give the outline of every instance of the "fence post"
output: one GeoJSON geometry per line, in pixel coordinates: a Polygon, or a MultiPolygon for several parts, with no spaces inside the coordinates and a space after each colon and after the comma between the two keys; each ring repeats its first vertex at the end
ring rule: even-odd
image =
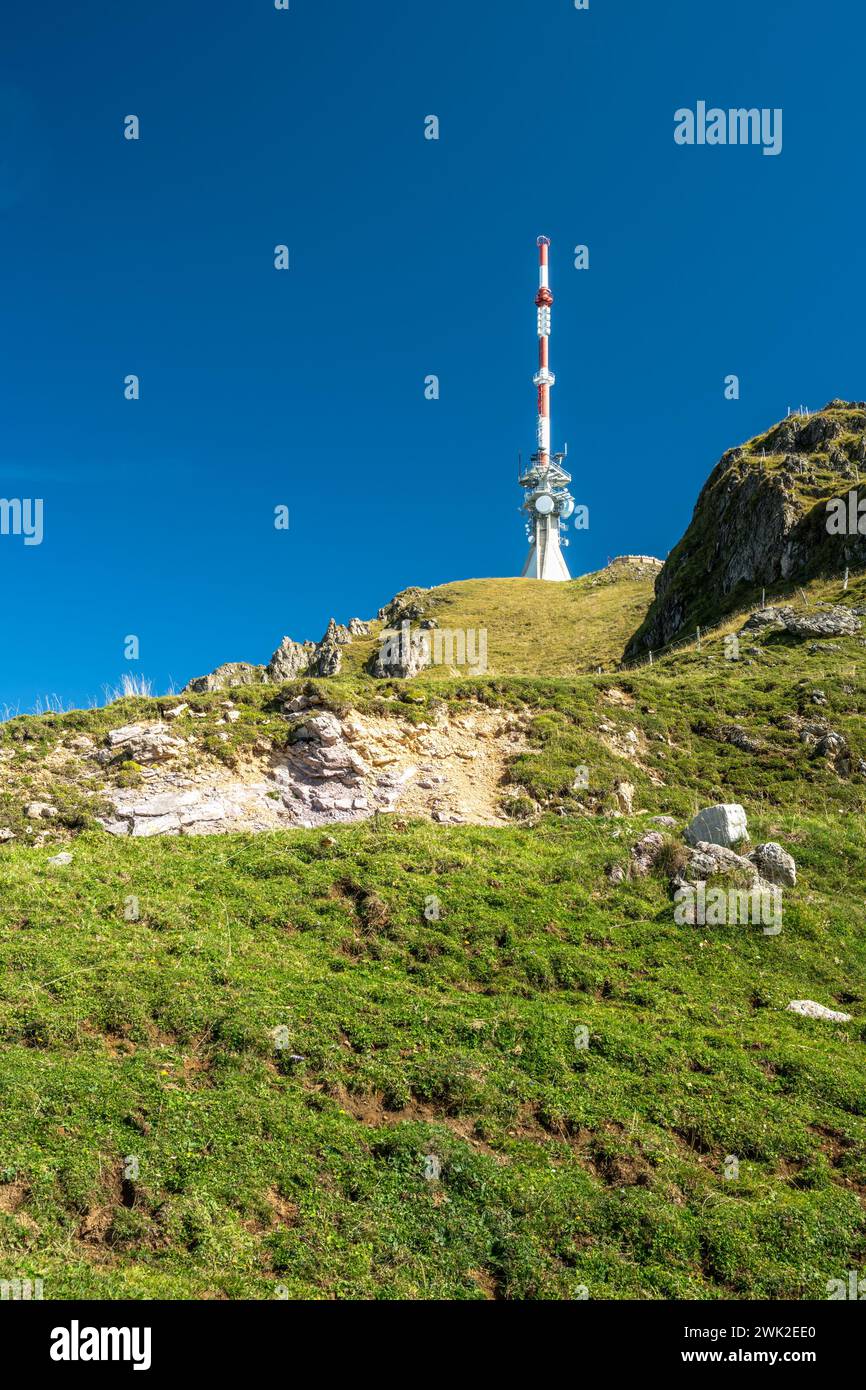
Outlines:
{"type": "Polygon", "coordinates": [[[699,626],[696,630],[697,644],[697,650],[699,654],[701,651],[701,630],[699,626]]]}
{"type": "Polygon", "coordinates": [[[846,565],[844,576],[844,581],[843,588],[846,592],[848,588],[849,578],[849,569],[846,565]]]}
{"type": "Polygon", "coordinates": [[[649,655],[649,665],[652,666],[653,664],[653,655],[652,650],[650,650],[649,655]]]}

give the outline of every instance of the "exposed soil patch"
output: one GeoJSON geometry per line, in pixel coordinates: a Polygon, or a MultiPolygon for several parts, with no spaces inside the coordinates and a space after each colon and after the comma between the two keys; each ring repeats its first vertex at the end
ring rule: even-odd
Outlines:
{"type": "MultiPolygon", "coordinates": [[[[430,819],[447,824],[499,825],[507,822],[500,805],[509,761],[526,748],[525,720],[518,715],[485,708],[469,714],[454,714],[443,708],[436,722],[415,724],[396,718],[350,713],[340,718],[313,705],[288,717],[293,731],[289,745],[278,752],[251,752],[243,764],[231,769],[200,753],[192,763],[188,747],[182,753],[171,747],[167,756],[142,769],[136,788],[108,788],[114,812],[100,819],[106,831],[119,836],[206,835],[231,831],[260,831],[293,826],[310,827],[364,820],[378,813],[430,819]]],[[[142,732],[135,736],[144,748],[160,737],[159,726],[133,726],[142,732]]]]}

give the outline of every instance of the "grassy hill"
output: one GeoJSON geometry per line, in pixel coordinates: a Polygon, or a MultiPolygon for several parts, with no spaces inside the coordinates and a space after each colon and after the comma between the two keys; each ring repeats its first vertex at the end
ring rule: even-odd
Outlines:
{"type": "MultiPolygon", "coordinates": [[[[528,719],[528,747],[510,761],[503,787],[512,825],[444,827],[381,814],[360,825],[261,834],[117,841],[92,826],[97,794],[76,763],[75,739],[162,714],[179,699],[125,700],[107,709],[12,720],[0,730],[0,829],[16,836],[0,848],[0,1268],[4,1277],[43,1277],[46,1297],[199,1298],[601,1298],[824,1298],[826,1283],[866,1260],[866,906],[863,639],[810,644],[773,631],[743,635],[739,661],[726,660],[724,640],[739,621],[648,666],[596,675],[576,670],[613,658],[645,590],[589,579],[566,585],[474,580],[430,592],[439,624],[490,628],[491,675],[375,682],[348,669],[339,679],[232,691],[240,718],[221,728],[221,695],[194,696],[174,727],[196,729],[202,756],[242,762],[258,739],[285,736],[285,697],[311,691],[328,709],[378,711],[421,725],[444,705],[458,716],[483,706],[518,711],[528,719]],[[745,804],[752,840],[779,839],[798,859],[780,937],[749,927],[678,927],[665,873],[613,882],[652,813],[672,815],[671,854],[693,810],[721,799],[745,804]],[[848,765],[819,755],[800,735],[809,719],[823,719],[848,742],[848,765]],[[43,841],[21,808],[33,794],[54,796],[62,813],[43,841]],[[785,1011],[792,998],[809,998],[854,1015],[847,1025],[810,1021],[785,1011]],[[616,815],[615,782],[626,777],[635,787],[634,815],[616,815]],[[738,1157],[739,1179],[725,1178],[727,1156],[738,1157]],[[589,786],[575,789],[575,767],[586,766],[589,786]],[[65,848],[72,864],[47,862],[65,848]]],[[[811,583],[795,604],[866,603],[866,581],[811,583]]]]}
{"type": "MultiPolygon", "coordinates": [[[[415,632],[420,622],[457,633],[486,633],[488,673],[492,674],[571,676],[617,662],[627,641],[645,615],[653,597],[653,585],[661,563],[651,558],[630,556],[611,561],[605,569],[565,583],[541,584],[535,580],[515,578],[466,580],[428,589],[411,588],[393,599],[367,627],[368,632],[349,635],[345,628],[339,646],[341,676],[363,677],[371,671],[384,629],[399,630],[401,618],[411,613],[410,623],[415,632]]],[[[220,667],[213,677],[194,678],[194,690],[210,679],[214,688],[238,688],[244,684],[268,683],[266,666],[235,662],[220,667]]],[[[429,674],[446,679],[459,672],[445,664],[436,664],[429,674]]],[[[316,644],[312,644],[303,661],[308,663],[316,644]]]]}
{"type": "MultiPolygon", "coordinates": [[[[543,584],[531,579],[510,578],[459,581],[422,592],[420,600],[425,618],[434,619],[441,629],[486,631],[488,635],[488,669],[490,674],[570,677],[618,661],[630,635],[642,620],[652,599],[655,573],[651,566],[620,558],[604,570],[566,583],[543,584]]],[[[345,672],[359,674],[377,646],[383,623],[373,623],[369,639],[356,639],[346,653],[345,672]]],[[[455,672],[439,669],[430,674],[447,677],[455,672]]]]}

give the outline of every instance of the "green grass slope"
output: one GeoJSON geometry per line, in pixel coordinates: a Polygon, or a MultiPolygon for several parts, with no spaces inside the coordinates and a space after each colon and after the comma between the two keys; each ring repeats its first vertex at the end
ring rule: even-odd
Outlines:
{"type": "MultiPolygon", "coordinates": [[[[334,709],[380,709],[422,722],[444,701],[461,713],[482,703],[528,714],[530,747],[511,763],[503,790],[517,820],[507,828],[441,827],[384,816],[354,827],[197,839],[114,840],[88,827],[88,800],[65,757],[69,743],[178,701],[126,701],[107,709],[11,721],[0,732],[6,818],[17,838],[0,846],[0,1261],[3,1277],[42,1277],[47,1297],[532,1299],[815,1298],[866,1260],[866,906],[863,643],[858,637],[812,646],[771,632],[743,639],[740,661],[725,660],[724,628],[702,644],[620,673],[373,682],[367,676],[233,692],[241,717],[213,750],[230,762],[264,733],[278,740],[286,692],[315,689],[334,709]],[[753,840],[779,839],[798,859],[799,885],[786,893],[782,934],[766,938],[757,927],[677,927],[666,876],[612,883],[652,812],[684,818],[713,800],[742,800],[753,840]],[[67,793],[65,821],[44,845],[29,844],[17,812],[21,787],[46,767],[67,793]],[[799,738],[803,721],[819,718],[845,737],[852,756],[843,770],[799,738]],[[854,1016],[847,1025],[812,1022],[785,1011],[791,998],[810,998],[854,1016]],[[635,785],[635,816],[614,817],[614,783],[626,777],[635,785]],[[59,847],[72,850],[71,865],[47,864],[59,847]],[[575,788],[575,767],[587,767],[589,787],[575,788]],[[727,1157],[739,1159],[739,1178],[726,1178],[727,1157]]],[[[798,603],[866,602],[861,578],[845,594],[834,580],[810,585],[798,603]]],[[[504,633],[513,664],[529,661],[530,628],[504,633]]],[[[480,590],[448,585],[469,626],[480,590]]],[[[194,707],[217,715],[220,696],[198,696],[194,707]]],[[[549,586],[564,605],[575,586],[549,586]]]]}
{"type": "MultiPolygon", "coordinates": [[[[517,578],[466,580],[418,592],[424,617],[434,619],[441,629],[487,631],[487,663],[490,674],[572,676],[618,660],[629,637],[641,622],[653,597],[654,575],[650,569],[618,560],[604,570],[564,583],[547,583],[517,578]]],[[[344,650],[344,673],[360,675],[377,648],[383,623],[375,622],[368,638],[357,638],[344,650]]],[[[454,673],[439,667],[429,674],[444,678],[454,673]]]]}

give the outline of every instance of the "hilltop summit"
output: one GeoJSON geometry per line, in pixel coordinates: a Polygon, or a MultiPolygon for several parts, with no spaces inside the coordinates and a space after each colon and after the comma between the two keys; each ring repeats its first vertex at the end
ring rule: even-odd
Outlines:
{"type": "Polygon", "coordinates": [[[184,694],[198,694],[247,686],[276,685],[300,677],[414,675],[423,669],[443,678],[456,673],[450,663],[410,661],[404,670],[379,663],[383,634],[409,623],[415,639],[422,633],[451,632],[465,635],[485,633],[487,672],[498,675],[543,675],[568,677],[616,662],[627,639],[645,616],[662,562],[651,556],[627,555],[613,558],[604,569],[558,585],[522,578],[468,579],[426,589],[415,586],[403,590],[379,610],[376,618],[366,623],[354,617],[345,627],[332,619],[320,643],[299,642],[285,636],[267,664],[232,661],[188,682],[184,694]]]}

